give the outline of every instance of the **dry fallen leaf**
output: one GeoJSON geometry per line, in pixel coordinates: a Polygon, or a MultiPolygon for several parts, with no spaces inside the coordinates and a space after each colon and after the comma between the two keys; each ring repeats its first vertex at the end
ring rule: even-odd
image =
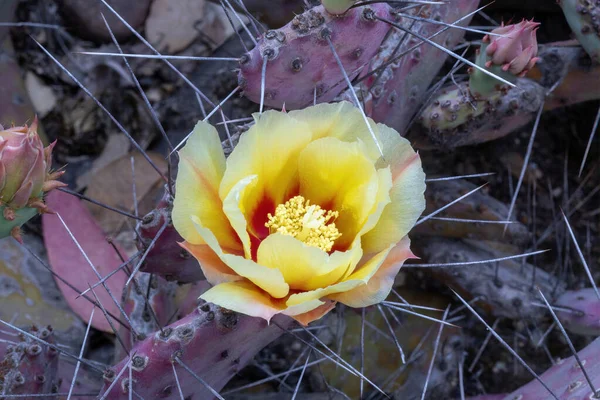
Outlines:
{"type": "Polygon", "coordinates": [[[124,135],[119,132],[118,133],[110,134],[108,136],[107,142],[100,156],[94,160],[91,169],[77,178],[77,190],[81,190],[89,186],[90,180],[97,172],[106,167],[111,163],[128,154],[130,143],[129,139],[124,135]]]}
{"type": "MultiPolygon", "coordinates": [[[[0,42],[0,74],[0,125],[7,127],[13,125],[20,125],[24,123],[31,123],[34,117],[35,113],[23,81],[21,77],[22,70],[16,60],[17,58],[14,52],[10,38],[5,38],[4,42],[0,42]]],[[[46,137],[41,125],[37,132],[42,136],[42,140],[47,143],[46,137]]],[[[4,2],[0,1],[0,4],[4,2]]]]}
{"type": "Polygon", "coordinates": [[[56,96],[51,88],[43,83],[41,79],[38,76],[31,72],[27,72],[25,79],[25,85],[34,108],[40,118],[46,116],[55,106],[57,102],[56,96]]]}
{"type": "MultiPolygon", "coordinates": [[[[131,156],[134,160],[135,170],[135,187],[140,217],[152,210],[155,205],[155,198],[162,193],[164,182],[154,169],[139,152],[122,156],[94,173],[91,177],[85,195],[104,204],[132,213],[134,212],[133,188],[133,177],[131,163],[131,156]]],[[[90,211],[104,232],[113,235],[118,233],[124,229],[124,225],[129,218],[107,209],[90,203],[86,203],[90,211]]],[[[167,163],[161,154],[148,152],[150,158],[165,175],[167,170],[167,163]]],[[[131,221],[133,227],[136,221],[131,221]]]]}
{"type": "Polygon", "coordinates": [[[202,22],[204,15],[205,4],[204,0],[183,0],[176,2],[168,0],[157,0],[152,3],[150,14],[146,21],[146,37],[159,51],[169,53],[175,53],[184,49],[192,43],[199,34],[195,27],[202,22]]]}
{"type": "MultiPolygon", "coordinates": [[[[169,0],[155,0],[151,8],[150,14],[146,21],[146,36],[149,41],[162,52],[173,54],[185,50],[202,33],[202,37],[217,46],[224,42],[234,32],[226,15],[220,6],[203,0],[183,0],[176,2],[169,0]]],[[[238,19],[231,14],[232,21],[236,24],[236,29],[240,27],[238,19]]],[[[246,17],[242,17],[242,21],[246,21],[246,17]]]]}

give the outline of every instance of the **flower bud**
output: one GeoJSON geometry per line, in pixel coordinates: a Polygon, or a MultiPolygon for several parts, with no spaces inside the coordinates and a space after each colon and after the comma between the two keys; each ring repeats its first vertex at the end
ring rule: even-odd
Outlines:
{"type": "Polygon", "coordinates": [[[43,193],[64,185],[56,180],[63,172],[50,173],[51,163],[51,153],[55,143],[45,148],[37,132],[37,118],[30,127],[26,125],[7,129],[0,129],[0,212],[0,239],[11,234],[16,237],[20,225],[37,213],[48,211],[42,200],[43,193]]]}
{"type": "Polygon", "coordinates": [[[524,21],[518,24],[507,25],[495,29],[491,32],[503,36],[486,36],[483,41],[489,43],[485,50],[488,60],[485,66],[489,68],[494,65],[501,66],[502,70],[511,73],[516,76],[523,76],[536,64],[538,49],[536,35],[536,31],[540,24],[532,21],[524,21]]]}

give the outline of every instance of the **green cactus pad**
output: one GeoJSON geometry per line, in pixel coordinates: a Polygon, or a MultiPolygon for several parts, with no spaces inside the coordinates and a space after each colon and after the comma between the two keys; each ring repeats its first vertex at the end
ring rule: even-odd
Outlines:
{"type": "Polygon", "coordinates": [[[438,147],[446,149],[486,142],[504,136],[529,122],[532,118],[532,114],[539,109],[545,99],[546,88],[526,78],[517,79],[518,86],[508,91],[498,91],[484,99],[474,99],[468,92],[468,86],[466,82],[459,83],[458,87],[452,84],[441,90],[440,94],[432,99],[422,113],[419,119],[419,124],[415,126],[415,133],[420,132],[428,136],[431,143],[438,147]]]}
{"type": "Polygon", "coordinates": [[[328,13],[335,14],[335,15],[344,13],[354,4],[355,0],[322,0],[322,4],[328,13]]]}
{"type": "Polygon", "coordinates": [[[17,226],[21,226],[32,218],[38,214],[38,210],[34,208],[27,207],[19,209],[15,211],[16,217],[13,221],[8,221],[2,216],[5,208],[5,206],[0,206],[0,239],[10,236],[13,228],[17,226]]]}
{"type": "Polygon", "coordinates": [[[567,21],[573,32],[582,46],[593,60],[600,63],[600,4],[596,2],[596,4],[591,0],[560,0],[560,4],[567,21]]]}
{"type": "MultiPolygon", "coordinates": [[[[480,100],[478,101],[470,97],[465,86],[444,91],[436,98],[432,101],[422,113],[422,125],[429,129],[450,130],[461,126],[467,122],[485,113],[488,109],[487,102],[480,100]]],[[[486,100],[492,100],[501,95],[497,92],[492,92],[492,96],[486,100]]]]}

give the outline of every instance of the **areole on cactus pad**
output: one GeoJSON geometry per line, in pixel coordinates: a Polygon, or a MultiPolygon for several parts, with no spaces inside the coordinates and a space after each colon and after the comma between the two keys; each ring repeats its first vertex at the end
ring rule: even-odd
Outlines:
{"type": "Polygon", "coordinates": [[[181,154],[173,212],[173,224],[185,240],[184,247],[197,258],[208,281],[214,286],[200,297],[205,300],[234,311],[270,320],[275,314],[289,315],[305,325],[331,311],[337,301],[352,307],[363,307],[379,303],[389,294],[396,274],[406,259],[413,258],[407,235],[424,209],[425,175],[418,155],[398,132],[384,125],[369,122],[385,153],[381,157],[359,110],[346,102],[333,104],[323,104],[288,113],[271,111],[255,116],[256,124],[242,136],[238,145],[226,161],[216,129],[203,122],[199,122],[181,154]]]}
{"type": "Polygon", "coordinates": [[[20,241],[19,227],[39,213],[49,212],[43,200],[43,194],[48,191],[65,185],[57,180],[63,173],[63,171],[51,172],[51,155],[55,142],[45,148],[37,132],[37,118],[30,127],[25,125],[4,130],[0,125],[0,239],[11,235],[20,241]]]}

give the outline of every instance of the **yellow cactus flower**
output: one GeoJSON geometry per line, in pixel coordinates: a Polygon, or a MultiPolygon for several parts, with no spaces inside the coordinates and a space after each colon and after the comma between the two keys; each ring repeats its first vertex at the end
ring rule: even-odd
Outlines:
{"type": "Polygon", "coordinates": [[[324,104],[289,113],[272,111],[254,116],[256,123],[244,134],[229,158],[225,158],[217,131],[207,123],[199,122],[181,153],[172,218],[175,226],[185,241],[182,245],[197,259],[208,281],[214,286],[200,297],[204,300],[241,313],[270,320],[276,314],[288,315],[305,324],[320,318],[340,302],[351,307],[364,307],[381,302],[389,294],[395,277],[405,260],[414,258],[407,235],[425,208],[425,177],[419,156],[395,130],[381,124],[370,123],[384,152],[382,157],[359,111],[348,102],[324,104]]]}

